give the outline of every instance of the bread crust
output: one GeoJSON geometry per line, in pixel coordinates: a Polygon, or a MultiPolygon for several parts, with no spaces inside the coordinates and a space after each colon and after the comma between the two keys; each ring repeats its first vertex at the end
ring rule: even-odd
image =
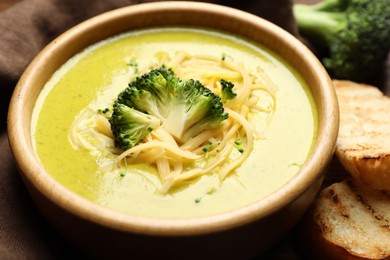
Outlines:
{"type": "Polygon", "coordinates": [[[384,192],[370,189],[353,179],[348,179],[341,182],[333,184],[324,189],[301,221],[296,230],[297,245],[302,253],[310,259],[390,259],[390,196],[384,192]]]}
{"type": "Polygon", "coordinates": [[[339,102],[340,114],[340,125],[338,138],[335,153],[341,163],[351,175],[369,187],[376,189],[390,191],[390,98],[386,96],[377,88],[373,86],[344,80],[333,80],[333,82],[339,102]]]}

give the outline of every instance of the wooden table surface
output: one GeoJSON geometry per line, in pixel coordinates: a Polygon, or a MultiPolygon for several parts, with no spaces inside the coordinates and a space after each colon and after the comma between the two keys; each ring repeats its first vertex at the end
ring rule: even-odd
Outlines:
{"type": "MultiPolygon", "coordinates": [[[[265,254],[257,259],[302,259],[302,256],[296,247],[294,243],[294,232],[291,232],[279,243],[273,247],[268,250],[265,254]]],[[[383,71],[379,71],[374,79],[367,83],[374,85],[381,89],[386,95],[390,96],[390,57],[386,63],[383,67],[383,71]]],[[[349,176],[348,174],[340,164],[336,158],[333,159],[326,173],[325,179],[323,185],[326,186],[332,183],[343,179],[349,176]]],[[[0,12],[5,9],[22,0],[0,0],[0,12]]],[[[293,0],[293,2],[298,3],[304,3],[308,4],[318,2],[318,0],[293,0]]]]}

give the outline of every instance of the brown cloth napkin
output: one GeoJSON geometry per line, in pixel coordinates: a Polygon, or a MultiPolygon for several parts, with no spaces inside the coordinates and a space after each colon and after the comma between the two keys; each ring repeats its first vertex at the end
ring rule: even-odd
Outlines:
{"type": "MultiPolygon", "coordinates": [[[[0,259],[72,259],[85,258],[84,254],[67,243],[54,231],[40,214],[29,197],[17,172],[15,163],[8,144],[6,129],[6,118],[8,105],[13,89],[23,71],[36,54],[48,43],[67,29],[80,22],[100,13],[125,6],[149,1],[120,0],[25,0],[0,13],[0,259]]],[[[210,2],[230,6],[250,12],[269,20],[277,24],[293,34],[297,33],[291,10],[291,0],[249,0],[245,1],[227,0],[215,0],[210,2]]]]}

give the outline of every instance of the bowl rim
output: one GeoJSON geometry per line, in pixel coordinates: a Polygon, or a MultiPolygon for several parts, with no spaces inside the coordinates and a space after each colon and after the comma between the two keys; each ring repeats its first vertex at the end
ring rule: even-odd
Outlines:
{"type": "Polygon", "coordinates": [[[109,11],[89,19],[77,25],[66,31],[51,42],[35,57],[21,77],[15,89],[10,103],[8,117],[8,136],[11,150],[16,160],[21,175],[46,197],[61,208],[81,218],[103,226],[123,231],[155,235],[189,235],[210,233],[238,227],[259,219],[268,216],[292,201],[305,191],[307,187],[319,178],[333,155],[337,136],[339,119],[337,100],[329,76],[318,60],[306,46],[295,37],[283,29],[274,24],[259,17],[237,9],[216,4],[200,2],[176,1],[167,1],[137,4],[109,11]],[[65,188],[49,175],[39,163],[27,137],[30,133],[30,122],[21,116],[25,109],[24,105],[29,96],[29,92],[32,88],[36,76],[43,71],[44,65],[58,47],[83,33],[112,19],[117,19],[138,13],[160,12],[166,10],[176,11],[189,10],[217,15],[222,15],[254,25],[277,38],[290,43],[296,52],[301,56],[303,61],[313,65],[316,69],[316,80],[325,87],[321,88],[324,106],[323,113],[323,125],[318,131],[317,141],[311,153],[299,172],[278,190],[251,204],[235,210],[210,216],[185,219],[166,219],[134,216],[109,209],[82,198],[65,188]]]}

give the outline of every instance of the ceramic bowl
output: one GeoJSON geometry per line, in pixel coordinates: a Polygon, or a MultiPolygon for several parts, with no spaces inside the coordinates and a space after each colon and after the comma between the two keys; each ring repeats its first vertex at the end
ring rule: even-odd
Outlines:
{"type": "Polygon", "coordinates": [[[339,116],[337,102],[330,78],[316,57],[296,38],[277,26],[258,17],[242,11],[218,5],[196,2],[156,2],[130,6],[105,13],[88,20],[72,28],[50,43],[32,62],[22,76],[14,92],[9,109],[8,126],[9,142],[23,180],[37,207],[58,232],[76,246],[89,255],[99,258],[132,257],[194,258],[209,257],[246,258],[256,256],[277,242],[296,224],[313,200],[321,185],[326,167],[332,158],[338,131],[339,116]],[[264,45],[277,54],[299,73],[311,89],[318,112],[318,135],[311,153],[299,172],[278,190],[251,205],[225,213],[206,217],[186,219],[165,219],[136,217],[105,208],[80,197],[61,185],[46,172],[34,153],[30,131],[32,111],[36,100],[42,88],[56,70],[70,58],[88,46],[106,38],[129,30],[166,25],[193,26],[207,27],[235,34],[264,45]]]}

